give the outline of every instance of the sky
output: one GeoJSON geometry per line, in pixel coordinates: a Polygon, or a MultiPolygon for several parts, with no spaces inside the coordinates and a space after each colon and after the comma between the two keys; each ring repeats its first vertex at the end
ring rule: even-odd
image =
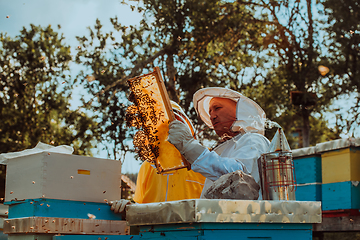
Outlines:
{"type": "Polygon", "coordinates": [[[97,18],[103,23],[104,27],[110,29],[110,17],[118,16],[120,22],[129,25],[133,25],[138,23],[140,19],[140,15],[131,11],[129,7],[120,3],[120,0],[108,0],[104,1],[96,0],[63,0],[59,1],[39,0],[0,0],[0,31],[6,32],[11,36],[17,35],[24,26],[29,28],[30,24],[45,26],[51,24],[54,30],[59,23],[61,26],[61,31],[65,34],[67,44],[76,44],[75,36],[81,36],[87,34],[87,26],[93,26],[97,18]]]}
{"type": "MultiPolygon", "coordinates": [[[[142,18],[139,13],[131,11],[129,6],[121,4],[119,0],[63,0],[59,1],[45,0],[0,0],[0,32],[6,32],[9,37],[16,37],[25,26],[28,30],[31,24],[44,27],[50,25],[56,31],[63,33],[65,38],[65,43],[69,45],[74,49],[78,46],[75,36],[83,36],[88,34],[87,27],[94,26],[96,19],[100,20],[103,26],[104,31],[112,29],[110,21],[110,18],[117,16],[120,23],[127,25],[137,25],[142,18]],[[59,25],[62,27],[59,31],[57,27],[59,25]]],[[[141,162],[134,159],[132,155],[128,155],[122,167],[122,172],[137,173],[141,162]]],[[[94,150],[94,157],[107,158],[106,151],[98,151],[94,150]]],[[[76,99],[77,95],[73,93],[74,100],[73,105],[77,105],[76,99]]],[[[76,68],[71,71],[76,74],[76,68]]]]}

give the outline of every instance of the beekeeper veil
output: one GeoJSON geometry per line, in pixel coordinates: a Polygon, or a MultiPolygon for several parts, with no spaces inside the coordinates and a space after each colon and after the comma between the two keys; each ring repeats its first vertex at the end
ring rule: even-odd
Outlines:
{"type": "Polygon", "coordinates": [[[181,107],[175,102],[171,100],[170,99],[171,106],[173,109],[175,116],[176,119],[186,124],[188,124],[187,125],[191,131],[192,134],[195,138],[195,129],[191,121],[187,116],[181,107]]]}
{"type": "Polygon", "coordinates": [[[263,110],[257,103],[252,100],[233,90],[224,88],[216,87],[210,87],[208,88],[204,88],[199,90],[194,94],[193,99],[194,106],[197,113],[207,126],[213,129],[213,126],[210,119],[209,109],[210,105],[210,100],[214,97],[227,98],[232,100],[237,103],[236,108],[236,119],[230,129],[235,132],[242,129],[246,132],[251,132],[258,133],[264,135],[264,130],[266,118],[265,112],[263,110]]]}

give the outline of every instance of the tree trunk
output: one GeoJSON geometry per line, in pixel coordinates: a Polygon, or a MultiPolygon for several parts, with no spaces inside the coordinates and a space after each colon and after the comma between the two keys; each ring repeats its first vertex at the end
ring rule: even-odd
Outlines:
{"type": "Polygon", "coordinates": [[[303,120],[302,135],[302,147],[309,147],[310,144],[309,143],[310,128],[309,117],[310,115],[308,110],[303,107],[301,112],[303,120]]]}
{"type": "Polygon", "coordinates": [[[176,90],[175,82],[176,78],[176,70],[174,66],[173,54],[169,54],[168,53],[166,62],[167,70],[168,81],[167,88],[169,96],[170,99],[178,103],[179,101],[179,95],[177,91],[176,90]]]}

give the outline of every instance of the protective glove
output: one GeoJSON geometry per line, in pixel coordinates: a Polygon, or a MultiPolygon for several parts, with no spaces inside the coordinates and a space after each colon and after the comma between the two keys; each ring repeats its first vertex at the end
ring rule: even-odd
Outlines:
{"type": "Polygon", "coordinates": [[[177,120],[173,120],[169,125],[169,130],[168,141],[174,145],[190,164],[192,164],[203,152],[206,148],[207,147],[202,146],[192,135],[190,130],[187,125],[177,120]]]}
{"type": "Polygon", "coordinates": [[[124,212],[126,206],[131,204],[131,201],[124,199],[119,199],[121,200],[111,201],[109,203],[110,207],[111,205],[111,210],[115,212],[116,213],[120,213],[124,212]]]}

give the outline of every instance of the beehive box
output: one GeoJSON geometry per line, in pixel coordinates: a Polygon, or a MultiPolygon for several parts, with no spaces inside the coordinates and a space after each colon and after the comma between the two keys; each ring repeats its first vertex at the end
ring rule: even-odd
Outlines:
{"type": "Polygon", "coordinates": [[[9,160],[7,167],[5,197],[5,202],[14,200],[35,199],[42,198],[94,202],[104,202],[104,199],[115,200],[120,198],[121,165],[120,161],[57,153],[42,152],[41,153],[19,157],[9,160]]]}
{"type": "Polygon", "coordinates": [[[322,187],[322,210],[324,211],[328,210],[351,209],[360,209],[360,186],[359,182],[355,181],[345,181],[347,182],[342,182],[323,184],[322,187]]]}
{"type": "Polygon", "coordinates": [[[5,204],[9,204],[8,209],[8,219],[22,218],[29,217],[50,217],[65,218],[86,219],[90,218],[99,220],[121,220],[122,218],[121,214],[117,214],[110,210],[110,206],[106,203],[75,201],[68,200],[48,199],[28,199],[23,201],[9,202],[5,204]]]}
{"type": "Polygon", "coordinates": [[[321,159],[321,154],[316,153],[316,147],[309,147],[293,150],[293,159],[295,171],[297,187],[296,190],[296,200],[301,201],[321,201],[321,184],[322,180],[321,159]]]}
{"type": "Polygon", "coordinates": [[[322,183],[332,183],[350,181],[360,181],[360,147],[348,147],[348,148],[329,151],[327,152],[323,152],[321,156],[322,160],[322,183]]]}
{"type": "Polygon", "coordinates": [[[317,183],[321,183],[322,181],[322,168],[321,161],[322,163],[321,155],[314,155],[310,156],[293,158],[297,184],[317,183]]]}
{"type": "Polygon", "coordinates": [[[322,193],[321,189],[322,189],[321,183],[319,184],[313,184],[305,185],[307,184],[299,185],[297,186],[296,191],[296,200],[299,201],[321,201],[322,199],[322,193]]]}

